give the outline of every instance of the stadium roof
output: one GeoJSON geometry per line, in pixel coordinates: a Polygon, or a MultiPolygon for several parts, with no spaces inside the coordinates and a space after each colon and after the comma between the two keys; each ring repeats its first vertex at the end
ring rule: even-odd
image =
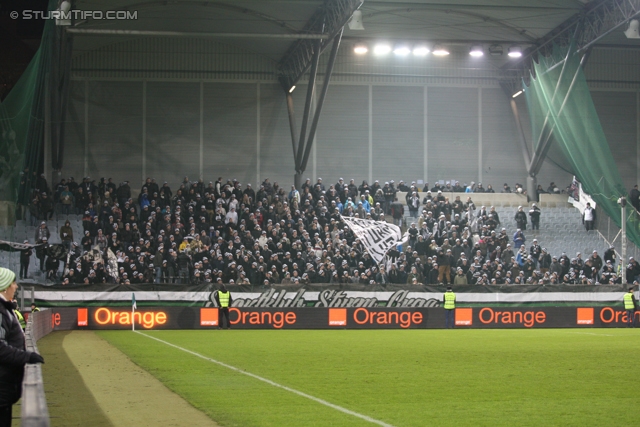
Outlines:
{"type": "MultiPolygon", "coordinates": [[[[468,50],[473,44],[482,44],[486,52],[490,45],[502,45],[503,55],[485,55],[499,67],[508,61],[507,52],[510,45],[519,45],[524,49],[536,45],[540,39],[569,20],[604,1],[556,0],[365,0],[360,9],[363,18],[364,30],[352,30],[345,26],[343,44],[352,46],[357,43],[381,42],[414,44],[422,42],[447,44],[450,49],[468,50]]],[[[74,23],[74,28],[84,31],[99,31],[104,34],[78,34],[74,39],[74,54],[143,35],[117,34],[113,31],[143,31],[150,35],[160,35],[210,37],[265,56],[276,62],[280,61],[296,39],[296,35],[305,34],[305,25],[326,2],[322,0],[236,0],[230,1],[202,0],[78,0],[74,5],[74,10],[127,10],[138,13],[136,20],[111,20],[87,19],[74,23]]],[[[638,40],[627,40],[620,29],[605,38],[599,43],[620,44],[638,44],[638,40]]]]}

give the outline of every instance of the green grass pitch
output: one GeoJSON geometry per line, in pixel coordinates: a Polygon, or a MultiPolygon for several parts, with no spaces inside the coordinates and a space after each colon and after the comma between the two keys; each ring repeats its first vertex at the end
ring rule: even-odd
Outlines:
{"type": "MultiPolygon", "coordinates": [[[[299,330],[257,331],[147,331],[143,333],[163,340],[393,426],[458,426],[462,425],[511,426],[541,426],[636,425],[640,416],[636,370],[640,353],[640,329],[553,329],[549,330],[342,330],[320,331],[299,330]]],[[[196,407],[224,426],[341,426],[374,425],[368,422],[129,331],[101,331],[100,335],[196,407]]]]}

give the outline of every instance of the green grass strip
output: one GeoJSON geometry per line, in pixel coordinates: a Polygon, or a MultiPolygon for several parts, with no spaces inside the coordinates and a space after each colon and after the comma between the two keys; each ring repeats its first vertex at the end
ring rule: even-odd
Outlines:
{"type": "MultiPolygon", "coordinates": [[[[458,330],[364,331],[344,330],[322,331],[150,331],[145,333],[184,348],[394,426],[454,426],[467,425],[510,426],[573,425],[577,426],[634,425],[640,411],[635,404],[635,382],[632,359],[640,348],[640,330],[618,329],[555,329],[551,330],[458,330]]],[[[98,333],[180,395],[224,426],[346,426],[371,424],[164,344],[124,331],[104,331],[98,333]]]]}

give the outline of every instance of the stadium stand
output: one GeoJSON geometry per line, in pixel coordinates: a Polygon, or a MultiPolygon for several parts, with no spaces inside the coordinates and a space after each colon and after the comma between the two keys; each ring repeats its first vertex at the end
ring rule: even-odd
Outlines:
{"type": "MultiPolygon", "coordinates": [[[[37,252],[32,256],[29,279],[54,285],[106,283],[236,283],[256,286],[293,283],[428,284],[453,283],[457,267],[461,267],[468,283],[481,284],[620,282],[619,274],[614,276],[615,263],[596,272],[586,271],[583,263],[595,250],[603,254],[608,247],[597,232],[586,232],[582,226],[580,212],[569,204],[565,194],[541,194],[540,230],[524,229],[526,256],[514,254],[514,262],[495,253],[498,246],[502,252],[511,244],[517,227],[514,217],[518,207],[530,208],[523,193],[472,192],[457,182],[455,188],[412,188],[400,181],[396,190],[393,182],[372,185],[339,182],[325,187],[320,179],[313,185],[309,179],[303,186],[302,193],[275,188],[266,179],[255,194],[254,189],[236,182],[182,182],[174,195],[167,182],[160,189],[153,179],[146,180],[135,201],[127,181],[118,186],[103,179],[99,184],[85,179],[72,194],[75,211],[66,212],[59,196],[68,189],[68,182],[60,181],[51,197],[56,203],[42,207],[42,189],[36,189],[27,219],[16,221],[15,227],[4,227],[0,232],[15,241],[37,243],[36,226],[44,222],[50,233],[49,248],[61,248],[61,230],[69,220],[73,235],[69,256],[64,252],[49,252],[41,272],[37,252]],[[405,231],[415,222],[426,243],[412,239],[404,245],[402,253],[392,251],[382,273],[340,218],[339,214],[392,222],[391,198],[377,191],[379,186],[402,204],[405,231]],[[565,263],[554,278],[543,258],[546,253],[565,263]],[[418,209],[407,209],[414,189],[421,204],[418,209]],[[535,240],[547,252],[538,254],[531,247],[535,240]],[[449,275],[441,271],[442,264],[449,264],[449,275]],[[344,185],[344,195],[335,191],[335,187],[344,185]],[[93,196],[83,198],[81,187],[93,196]],[[438,227],[439,215],[445,215],[445,221],[438,227]],[[457,237],[464,249],[454,248],[457,237]],[[239,226],[229,226],[229,218],[238,222],[239,226]]],[[[5,264],[17,268],[16,262],[3,254],[5,264]]],[[[633,266],[629,278],[637,276],[633,266]]]]}

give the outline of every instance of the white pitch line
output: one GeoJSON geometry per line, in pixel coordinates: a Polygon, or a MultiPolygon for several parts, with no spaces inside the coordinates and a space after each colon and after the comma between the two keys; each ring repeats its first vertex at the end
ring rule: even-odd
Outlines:
{"type": "Polygon", "coordinates": [[[570,333],[579,334],[593,335],[598,336],[609,336],[613,337],[618,335],[604,334],[593,333],[585,332],[572,332],[570,333]]]}
{"type": "Polygon", "coordinates": [[[148,338],[152,339],[200,358],[227,368],[234,371],[248,376],[271,385],[285,390],[316,402],[339,411],[378,425],[386,427],[394,427],[393,425],[374,419],[370,417],[350,410],[305,393],[277,383],[268,379],[235,367],[195,352],[176,345],[158,338],[142,333],[139,331],[133,331],[148,338]]]}

